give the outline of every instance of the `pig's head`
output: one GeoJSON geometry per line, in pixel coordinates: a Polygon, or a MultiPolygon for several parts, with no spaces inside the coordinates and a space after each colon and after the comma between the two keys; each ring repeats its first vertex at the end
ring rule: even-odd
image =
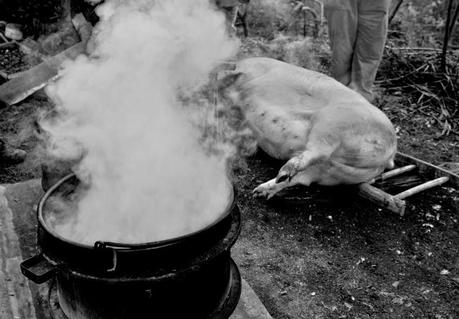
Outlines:
{"type": "Polygon", "coordinates": [[[219,97],[226,101],[230,100],[232,104],[237,104],[240,99],[240,87],[238,83],[242,75],[242,73],[238,71],[234,70],[222,70],[218,72],[217,79],[217,85],[219,97]]]}

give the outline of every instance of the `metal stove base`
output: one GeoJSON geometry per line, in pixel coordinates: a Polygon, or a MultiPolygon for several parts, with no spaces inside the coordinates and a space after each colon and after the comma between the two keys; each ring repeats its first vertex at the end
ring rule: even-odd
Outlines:
{"type": "MultiPolygon", "coordinates": [[[[234,311],[238,303],[241,293],[241,276],[239,271],[236,265],[231,258],[230,269],[230,280],[227,291],[224,298],[222,298],[222,302],[218,306],[213,313],[206,318],[202,319],[228,319],[234,311]]],[[[56,285],[54,279],[50,285],[48,296],[50,308],[50,314],[53,319],[72,319],[67,317],[61,308],[59,302],[58,294],[56,285]]],[[[151,315],[154,317],[154,314],[151,315]]]]}

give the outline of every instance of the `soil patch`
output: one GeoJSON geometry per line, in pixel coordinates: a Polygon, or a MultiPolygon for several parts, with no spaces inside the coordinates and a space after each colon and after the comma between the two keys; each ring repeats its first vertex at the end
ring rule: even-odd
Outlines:
{"type": "Polygon", "coordinates": [[[47,97],[41,92],[29,98],[20,104],[1,109],[0,112],[0,138],[4,139],[10,145],[24,150],[28,153],[25,162],[12,166],[4,166],[0,165],[0,183],[13,183],[41,177],[42,152],[38,145],[39,140],[36,134],[35,123],[40,114],[51,107],[47,97]]]}
{"type": "Polygon", "coordinates": [[[341,187],[328,188],[310,187],[300,187],[287,192],[282,196],[269,201],[251,198],[251,190],[259,184],[275,176],[280,165],[263,154],[258,154],[247,161],[247,166],[240,165],[236,170],[236,183],[239,194],[239,202],[243,216],[243,230],[234,250],[234,254],[244,276],[253,287],[274,318],[456,318],[459,314],[459,254],[458,213],[459,193],[455,190],[445,186],[408,199],[407,215],[403,218],[378,208],[356,197],[354,188],[341,187]]]}
{"type": "MultiPolygon", "coordinates": [[[[241,160],[234,165],[234,178],[238,193],[238,201],[243,217],[243,229],[233,253],[243,275],[252,286],[274,318],[459,318],[459,312],[459,210],[459,195],[457,190],[441,187],[409,199],[405,217],[401,218],[357,198],[354,187],[311,188],[297,187],[269,201],[252,198],[252,189],[276,175],[281,163],[271,159],[259,151],[255,156],[241,160]]],[[[382,92],[378,104],[398,128],[399,150],[436,164],[459,160],[457,135],[439,136],[441,131],[432,118],[403,104],[399,96],[382,92]]],[[[40,177],[41,158],[34,123],[40,112],[53,108],[44,93],[39,92],[18,105],[0,110],[0,135],[13,145],[28,150],[27,160],[21,165],[0,168],[0,183],[11,183],[40,177]]]]}

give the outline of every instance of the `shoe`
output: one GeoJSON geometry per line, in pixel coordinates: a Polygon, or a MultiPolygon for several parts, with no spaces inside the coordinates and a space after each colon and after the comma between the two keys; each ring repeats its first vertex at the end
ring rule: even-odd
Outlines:
{"type": "Polygon", "coordinates": [[[0,165],[2,166],[6,166],[13,165],[21,163],[25,160],[27,154],[24,150],[13,148],[7,145],[5,142],[0,140],[0,165]]]}

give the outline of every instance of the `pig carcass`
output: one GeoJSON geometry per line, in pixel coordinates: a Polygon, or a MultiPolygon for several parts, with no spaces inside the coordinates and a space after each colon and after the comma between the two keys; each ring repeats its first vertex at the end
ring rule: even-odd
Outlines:
{"type": "Polygon", "coordinates": [[[391,122],[384,113],[370,103],[359,94],[326,75],[269,58],[249,58],[237,62],[234,70],[226,71],[219,82],[220,90],[227,99],[241,110],[261,149],[274,158],[288,161],[279,171],[277,177],[262,184],[255,188],[254,195],[270,198],[282,189],[298,184],[307,185],[314,183],[322,185],[355,184],[369,181],[387,168],[392,168],[397,144],[395,131],[391,122]]]}

